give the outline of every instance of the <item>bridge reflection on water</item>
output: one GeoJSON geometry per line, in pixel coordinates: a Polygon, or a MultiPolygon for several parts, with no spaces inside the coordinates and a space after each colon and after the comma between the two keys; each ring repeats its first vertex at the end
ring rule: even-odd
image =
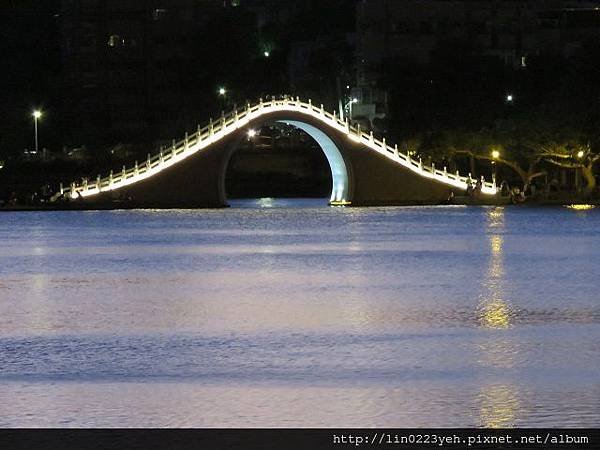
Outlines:
{"type": "Polygon", "coordinates": [[[329,208],[322,199],[289,200],[248,200],[230,209],[15,213],[0,214],[0,407],[0,426],[443,426],[595,426],[600,419],[600,306],[597,299],[600,250],[597,245],[600,210],[459,207],[329,208]]]}

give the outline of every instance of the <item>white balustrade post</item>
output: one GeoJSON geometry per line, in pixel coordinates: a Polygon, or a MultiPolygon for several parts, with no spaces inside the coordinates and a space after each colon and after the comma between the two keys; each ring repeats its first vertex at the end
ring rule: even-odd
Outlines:
{"type": "Polygon", "coordinates": [[[350,123],[347,117],[345,119],[345,124],[346,132],[349,136],[350,132],[350,123]]]}
{"type": "Polygon", "coordinates": [[[382,138],[382,146],[384,150],[387,150],[386,138],[384,138],[386,137],[382,138]]]}
{"type": "Polygon", "coordinates": [[[86,192],[88,189],[88,179],[87,177],[83,179],[83,188],[86,192]]]}
{"type": "Polygon", "coordinates": [[[419,157],[419,164],[418,164],[420,172],[421,171],[423,171],[423,166],[422,159],[423,158],[419,157]]]}
{"type": "Polygon", "coordinates": [[[201,126],[199,123],[197,126],[196,137],[197,135],[197,141],[200,141],[201,137],[201,126]]]}
{"type": "Polygon", "coordinates": [[[151,167],[151,156],[148,152],[147,156],[147,160],[146,163],[147,169],[148,171],[151,167]]]}
{"type": "Polygon", "coordinates": [[[372,144],[374,142],[374,138],[373,131],[370,131],[369,140],[372,144]]]}
{"type": "Polygon", "coordinates": [[[164,154],[162,150],[161,150],[159,154],[159,161],[161,165],[164,161],[164,154]]]}
{"type": "Polygon", "coordinates": [[[222,110],[221,115],[221,130],[224,130],[226,122],[224,110],[223,112],[222,110]]]}
{"type": "MultiPolygon", "coordinates": [[[[184,141],[184,151],[187,151],[188,147],[189,137],[187,132],[185,132],[184,141]]],[[[173,149],[172,156],[175,156],[175,149],[173,149]]]]}
{"type": "Polygon", "coordinates": [[[59,190],[60,194],[63,195],[64,193],[64,188],[63,183],[60,183],[59,190]]]}
{"type": "Polygon", "coordinates": [[[399,157],[399,153],[398,146],[396,143],[394,146],[394,153],[396,157],[399,157]]]}
{"type": "Polygon", "coordinates": [[[234,112],[236,128],[240,127],[239,126],[238,121],[239,123],[239,114],[237,108],[236,108],[234,112]]]}
{"type": "Polygon", "coordinates": [[[434,175],[435,173],[435,162],[432,162],[431,167],[431,171],[434,175]]]}
{"type": "Polygon", "coordinates": [[[111,170],[109,174],[109,186],[112,186],[113,184],[113,170],[111,170]]]}
{"type": "Polygon", "coordinates": [[[324,106],[322,103],[320,106],[320,111],[321,115],[324,115],[324,106]]]}
{"type": "Polygon", "coordinates": [[[126,168],[124,164],[122,167],[121,179],[124,180],[126,176],[126,168]]]}
{"type": "Polygon", "coordinates": [[[334,123],[337,123],[337,114],[335,110],[333,112],[333,117],[334,123]]]}
{"type": "Polygon", "coordinates": [[[137,175],[139,174],[139,167],[137,159],[135,162],[134,169],[134,174],[137,175]]]}
{"type": "Polygon", "coordinates": [[[70,192],[71,194],[75,194],[76,192],[76,184],[73,182],[72,181],[70,188],[70,192]]]}
{"type": "Polygon", "coordinates": [[[308,101],[310,111],[311,109],[312,111],[312,99],[309,98],[308,101]]]}
{"type": "Polygon", "coordinates": [[[263,109],[263,101],[262,96],[259,100],[259,109],[263,109]]]}
{"type": "Polygon", "coordinates": [[[101,176],[99,173],[96,178],[96,185],[98,190],[100,191],[101,187],[101,176]]]}
{"type": "Polygon", "coordinates": [[[458,170],[457,169],[455,175],[458,180],[460,179],[460,175],[458,170]]]}
{"type": "Polygon", "coordinates": [[[444,177],[447,177],[447,168],[445,165],[443,168],[444,177]]]}
{"type": "Polygon", "coordinates": [[[357,125],[357,135],[359,139],[360,140],[362,136],[361,127],[359,122],[357,125]]]}

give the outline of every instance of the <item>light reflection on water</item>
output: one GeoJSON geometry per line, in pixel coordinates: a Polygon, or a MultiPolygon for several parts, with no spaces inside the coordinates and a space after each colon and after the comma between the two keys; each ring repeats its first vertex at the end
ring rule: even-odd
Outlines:
{"type": "Polygon", "coordinates": [[[326,208],[326,201],[269,199],[235,202],[228,210],[5,213],[0,216],[0,426],[597,426],[600,420],[600,309],[597,277],[600,267],[600,210],[502,208],[326,208]]]}

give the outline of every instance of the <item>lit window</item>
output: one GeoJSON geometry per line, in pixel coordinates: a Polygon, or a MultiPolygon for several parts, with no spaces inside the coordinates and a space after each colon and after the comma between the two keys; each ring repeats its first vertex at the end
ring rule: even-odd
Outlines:
{"type": "Polygon", "coordinates": [[[122,41],[119,35],[110,35],[108,41],[108,45],[109,47],[113,47],[120,46],[122,41]]]}
{"type": "Polygon", "coordinates": [[[157,8],[153,10],[152,14],[153,20],[157,21],[160,20],[165,17],[167,13],[167,9],[163,8],[157,8]]]}

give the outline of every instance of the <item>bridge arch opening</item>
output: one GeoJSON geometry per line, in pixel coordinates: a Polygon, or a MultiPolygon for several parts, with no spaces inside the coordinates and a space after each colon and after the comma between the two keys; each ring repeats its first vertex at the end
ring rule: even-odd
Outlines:
{"type": "MultiPolygon", "coordinates": [[[[330,174],[330,189],[328,193],[329,201],[332,205],[347,204],[350,202],[350,175],[347,164],[339,147],[330,136],[315,126],[303,121],[286,119],[284,120],[276,120],[270,123],[282,125],[284,124],[299,130],[309,136],[320,150],[325,160],[317,162],[324,167],[328,166],[330,174]]],[[[231,181],[229,181],[232,159],[236,152],[234,149],[231,153],[225,165],[223,173],[223,193],[226,201],[229,196],[229,190],[227,187],[231,181]]],[[[253,128],[249,128],[244,132],[249,132],[253,128]]],[[[237,197],[233,194],[232,198],[237,197]]],[[[322,156],[317,158],[322,159],[322,156]]]]}

